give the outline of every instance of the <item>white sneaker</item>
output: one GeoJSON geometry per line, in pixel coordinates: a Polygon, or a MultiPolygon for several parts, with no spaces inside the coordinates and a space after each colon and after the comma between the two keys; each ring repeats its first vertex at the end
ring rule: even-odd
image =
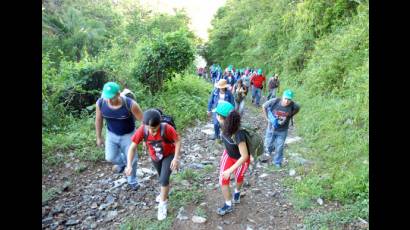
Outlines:
{"type": "Polygon", "coordinates": [[[160,219],[160,221],[165,219],[167,216],[167,202],[165,202],[163,203],[158,205],[158,215],[157,217],[159,221],[160,219]]]}
{"type": "Polygon", "coordinates": [[[161,194],[159,194],[156,198],[155,200],[157,204],[158,203],[159,203],[161,199],[161,194]]]}

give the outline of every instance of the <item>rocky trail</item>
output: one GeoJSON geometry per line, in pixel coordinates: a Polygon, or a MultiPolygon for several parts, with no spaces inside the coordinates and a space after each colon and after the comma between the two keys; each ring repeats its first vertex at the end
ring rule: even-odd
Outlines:
{"type": "MultiPolygon", "coordinates": [[[[287,197],[288,191],[283,185],[283,178],[292,177],[296,180],[302,179],[294,170],[288,167],[288,160],[297,161],[304,165],[308,161],[285,150],[285,158],[284,167],[280,170],[274,170],[269,163],[254,162],[245,175],[245,183],[241,193],[241,203],[234,206],[234,211],[222,217],[216,214],[216,209],[223,204],[223,197],[218,184],[219,161],[223,148],[222,144],[208,139],[213,132],[213,126],[209,123],[198,123],[193,127],[186,129],[182,135],[182,156],[181,169],[171,177],[171,186],[170,203],[167,219],[174,218],[171,229],[295,229],[304,229],[300,212],[296,212],[287,197]],[[181,194],[188,188],[194,198],[183,203],[184,198],[181,194]]],[[[106,162],[83,162],[74,158],[59,167],[52,168],[43,177],[43,190],[53,191],[51,198],[47,201],[43,201],[42,210],[42,223],[43,229],[120,229],[121,224],[132,218],[144,218],[157,223],[155,198],[159,191],[157,175],[147,155],[143,155],[139,158],[138,167],[138,177],[141,188],[136,192],[129,190],[123,175],[111,173],[111,164],[106,162]]],[[[263,118],[260,109],[248,104],[245,108],[243,121],[259,128],[259,133],[263,135],[267,124],[263,118]]],[[[301,138],[294,136],[294,131],[291,127],[287,140],[287,145],[296,144],[301,138]]]]}

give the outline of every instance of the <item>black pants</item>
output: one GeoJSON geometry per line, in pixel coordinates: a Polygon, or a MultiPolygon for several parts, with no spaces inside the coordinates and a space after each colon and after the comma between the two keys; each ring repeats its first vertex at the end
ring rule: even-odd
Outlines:
{"type": "Polygon", "coordinates": [[[173,160],[174,156],[174,154],[164,157],[164,158],[157,162],[152,161],[152,162],[158,173],[159,177],[159,181],[162,187],[163,186],[168,186],[169,184],[169,179],[172,172],[171,168],[170,170],[171,161],[173,160]]]}

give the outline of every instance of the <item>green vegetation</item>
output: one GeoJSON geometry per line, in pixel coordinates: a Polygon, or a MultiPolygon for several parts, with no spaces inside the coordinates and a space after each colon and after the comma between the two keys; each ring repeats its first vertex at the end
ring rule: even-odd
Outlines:
{"type": "Polygon", "coordinates": [[[210,31],[210,40],[201,51],[209,64],[218,63],[224,66],[231,64],[241,67],[248,66],[262,68],[267,74],[278,73],[281,77],[281,91],[289,87],[295,91],[296,101],[302,105],[301,111],[295,118],[297,133],[305,140],[300,144],[305,150],[299,152],[301,156],[314,162],[308,166],[297,166],[296,171],[303,174],[302,180],[288,180],[287,184],[293,188],[293,197],[297,207],[304,209],[314,207],[316,199],[320,197],[327,202],[336,201],[344,205],[340,212],[313,214],[305,220],[316,226],[329,227],[332,220],[341,224],[351,221],[356,221],[358,217],[368,220],[368,137],[369,126],[368,99],[369,72],[368,41],[369,15],[368,1],[324,0],[308,0],[302,1],[280,0],[276,1],[260,0],[228,0],[226,6],[219,9],[212,23],[214,28],[210,31]]]}
{"type": "Polygon", "coordinates": [[[53,199],[57,195],[59,191],[58,189],[53,187],[54,188],[51,188],[47,190],[43,190],[42,193],[42,203],[48,202],[48,201],[53,199]]]}
{"type": "Polygon", "coordinates": [[[179,131],[192,124],[197,119],[207,119],[203,110],[206,106],[208,96],[212,86],[201,79],[189,74],[192,68],[196,45],[199,41],[188,28],[189,19],[183,11],[177,11],[174,15],[147,13],[139,6],[128,1],[122,1],[118,4],[113,4],[107,0],[88,1],[84,0],[74,0],[72,1],[48,1],[43,4],[43,58],[42,62],[43,128],[43,172],[49,167],[64,162],[70,155],[83,160],[94,161],[104,160],[104,149],[96,148],[94,119],[95,115],[95,102],[100,96],[103,84],[108,81],[118,81],[122,88],[126,87],[135,93],[137,102],[143,110],[153,107],[159,107],[167,114],[174,116],[179,131]]]}
{"type": "Polygon", "coordinates": [[[127,221],[120,226],[120,229],[123,230],[145,229],[148,230],[166,230],[171,229],[171,228],[174,218],[170,218],[169,216],[164,220],[159,222],[156,218],[152,217],[150,218],[146,217],[142,218],[141,217],[133,218],[127,221]]]}

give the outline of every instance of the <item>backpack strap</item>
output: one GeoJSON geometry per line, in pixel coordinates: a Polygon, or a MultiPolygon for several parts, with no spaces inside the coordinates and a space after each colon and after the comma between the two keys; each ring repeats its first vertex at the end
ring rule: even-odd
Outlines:
{"type": "Polygon", "coordinates": [[[147,142],[148,135],[149,135],[147,126],[145,125],[143,125],[144,140],[144,142],[147,142]]]}
{"type": "MultiPolygon", "coordinates": [[[[165,133],[166,125],[166,123],[160,123],[160,128],[159,126],[160,131],[160,135],[163,141],[169,144],[171,144],[175,142],[170,140],[166,137],[165,133]]],[[[144,141],[147,142],[147,140],[149,133],[148,129],[146,125],[144,125],[144,131],[143,129],[144,135],[144,141]]]]}
{"type": "Polygon", "coordinates": [[[127,98],[128,97],[124,96],[125,97],[121,96],[122,101],[125,105],[126,108],[129,113],[130,116],[131,112],[131,107],[130,109],[131,105],[128,105],[128,102],[132,102],[131,100],[127,100],[127,98]]]}
{"type": "Polygon", "coordinates": [[[174,143],[175,142],[170,140],[166,137],[165,133],[166,125],[168,123],[162,122],[161,121],[160,128],[160,134],[163,141],[169,144],[170,144],[174,143]]]}

